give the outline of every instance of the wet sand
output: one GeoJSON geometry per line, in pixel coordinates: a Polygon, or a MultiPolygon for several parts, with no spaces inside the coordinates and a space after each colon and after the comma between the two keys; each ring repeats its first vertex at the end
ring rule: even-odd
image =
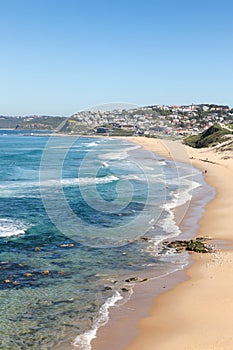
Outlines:
{"type": "Polygon", "coordinates": [[[223,160],[224,154],[218,154],[214,151],[207,149],[198,150],[183,146],[180,142],[166,141],[156,139],[140,138],[126,138],[138,143],[148,150],[156,152],[163,157],[178,161],[190,162],[205,173],[206,181],[212,186],[216,188],[217,193],[214,199],[207,206],[200,222],[200,229],[197,235],[210,237],[218,241],[226,241],[230,243],[222,246],[225,248],[212,254],[192,254],[193,264],[186,272],[182,271],[172,276],[166,276],[159,286],[156,280],[137,288],[135,295],[129,303],[122,307],[120,314],[118,308],[112,308],[110,323],[106,326],[101,328],[97,334],[98,338],[92,342],[93,350],[103,350],[111,348],[111,350],[136,350],[140,349],[151,350],[157,349],[202,350],[233,349],[233,338],[232,334],[233,324],[233,254],[232,250],[233,224],[233,160],[228,152],[225,157],[231,157],[223,160]],[[152,304],[151,299],[151,292],[156,296],[152,304]]]}
{"type": "MultiPolygon", "coordinates": [[[[131,343],[125,350],[136,350],[140,349],[149,350],[158,349],[163,350],[167,349],[192,350],[225,350],[233,348],[233,255],[232,247],[233,229],[233,163],[232,154],[219,154],[212,150],[206,149],[193,149],[185,147],[193,165],[205,172],[206,181],[216,188],[217,193],[215,197],[207,206],[200,222],[199,236],[208,236],[214,239],[228,241],[229,245],[213,254],[193,254],[194,264],[187,270],[188,280],[175,286],[174,288],[155,299],[152,307],[147,317],[141,319],[137,326],[137,335],[131,343]]],[[[151,144],[147,141],[146,146],[154,149],[154,139],[151,144]]],[[[140,140],[136,141],[141,144],[140,140]]]]}

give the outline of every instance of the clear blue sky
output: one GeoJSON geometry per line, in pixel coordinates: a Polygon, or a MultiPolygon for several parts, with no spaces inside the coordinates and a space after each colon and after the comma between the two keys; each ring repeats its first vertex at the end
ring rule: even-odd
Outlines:
{"type": "Polygon", "coordinates": [[[233,2],[229,0],[185,0],[28,0],[0,0],[0,114],[9,115],[45,114],[58,115],[69,115],[84,108],[99,104],[114,102],[134,103],[139,105],[158,104],[184,104],[209,102],[233,105],[233,2]]]}

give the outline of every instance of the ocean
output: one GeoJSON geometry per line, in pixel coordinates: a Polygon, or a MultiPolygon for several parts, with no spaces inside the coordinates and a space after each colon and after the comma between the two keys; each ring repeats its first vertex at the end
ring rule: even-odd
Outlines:
{"type": "Polygon", "coordinates": [[[91,350],[91,341],[96,335],[97,329],[108,321],[109,307],[122,304],[132,295],[134,283],[141,283],[149,276],[162,276],[183,268],[189,263],[188,254],[184,252],[177,254],[174,250],[166,248],[162,242],[180,236],[180,227],[175,223],[173,209],[183,204],[184,215],[192,197],[199,197],[204,185],[201,172],[187,165],[166,160],[128,141],[105,138],[46,136],[46,132],[36,132],[35,136],[29,131],[0,130],[0,298],[1,302],[0,321],[0,349],[29,349],[42,350],[54,349],[65,339],[69,339],[75,349],[91,350]]]}

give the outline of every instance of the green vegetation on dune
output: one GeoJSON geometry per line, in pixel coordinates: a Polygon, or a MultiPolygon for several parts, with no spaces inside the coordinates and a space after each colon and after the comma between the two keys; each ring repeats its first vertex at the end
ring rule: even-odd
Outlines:
{"type": "Polygon", "coordinates": [[[197,135],[190,136],[185,139],[184,138],[184,143],[187,145],[191,147],[198,148],[202,148],[214,146],[227,140],[227,136],[225,135],[229,135],[233,133],[231,131],[221,127],[219,124],[215,124],[203,132],[197,135]]]}
{"type": "Polygon", "coordinates": [[[132,136],[134,135],[134,131],[130,130],[114,129],[116,130],[111,131],[111,134],[109,135],[114,136],[120,136],[124,137],[128,136],[132,136]]]}

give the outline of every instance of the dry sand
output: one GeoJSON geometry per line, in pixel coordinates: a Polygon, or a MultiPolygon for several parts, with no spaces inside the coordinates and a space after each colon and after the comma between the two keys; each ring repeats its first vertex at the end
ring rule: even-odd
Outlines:
{"type": "Polygon", "coordinates": [[[131,138],[131,140],[138,143],[149,150],[157,152],[163,156],[172,158],[176,160],[191,161],[197,167],[203,171],[207,171],[206,180],[209,184],[215,187],[217,192],[216,197],[207,206],[200,223],[200,236],[208,236],[217,240],[226,240],[230,242],[227,248],[212,254],[192,254],[195,263],[187,271],[189,279],[156,298],[148,316],[141,319],[137,327],[137,335],[133,341],[125,350],[168,350],[233,350],[233,253],[232,249],[233,229],[233,163],[232,154],[225,154],[226,160],[223,154],[219,154],[212,150],[206,149],[197,150],[182,146],[179,142],[165,141],[160,141],[156,139],[138,138],[131,138]]]}

